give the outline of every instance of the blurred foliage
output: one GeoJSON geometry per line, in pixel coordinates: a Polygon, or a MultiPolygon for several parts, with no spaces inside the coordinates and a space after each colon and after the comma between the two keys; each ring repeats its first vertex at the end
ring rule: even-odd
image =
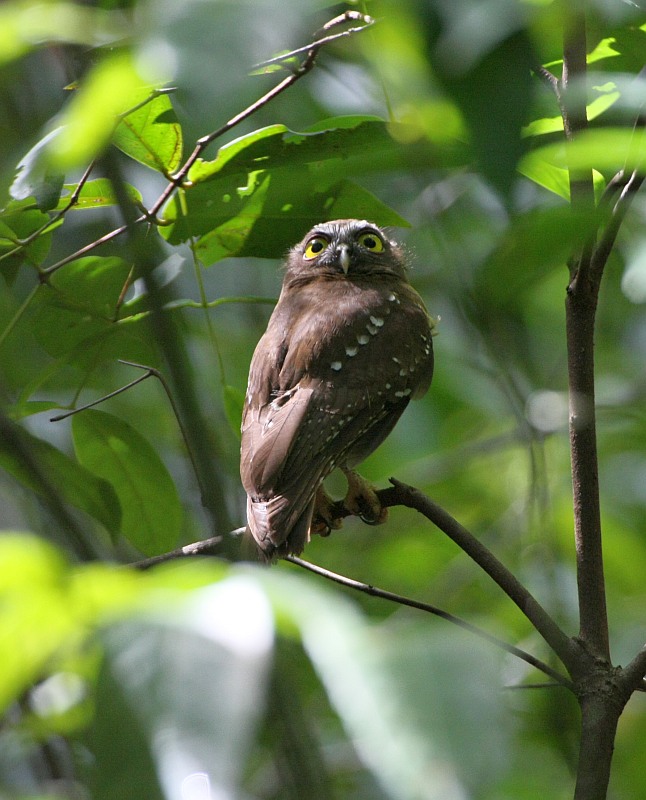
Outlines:
{"type": "MultiPolygon", "coordinates": [[[[618,169],[644,171],[643,104],[644,4],[591,0],[586,4],[590,74],[584,90],[592,126],[566,153],[557,98],[537,73],[542,64],[559,78],[565,3],[548,0],[375,0],[346,7],[371,13],[377,24],[322,48],[315,70],[201,152],[183,189],[163,198],[155,219],[138,223],[138,234],[106,236],[152,207],[202,136],[216,130],[290,73],[255,68],[258,63],[310,42],[312,33],[347,6],[322,1],[128,0],[8,0],[0,6],[0,576],[0,706],[0,796],[10,798],[353,798],[521,800],[570,797],[577,749],[577,705],[564,689],[509,690],[542,679],[527,665],[438,620],[321,582],[283,562],[270,570],[213,559],[169,564],[144,573],[122,565],[241,525],[245,500],[239,483],[237,422],[249,362],[281,283],[276,259],[322,217],[359,216],[394,227],[411,256],[412,281],[439,322],[434,384],[361,471],[382,486],[391,474],[426,491],[488,545],[572,635],[577,621],[568,443],[564,303],[568,256],[599,219],[571,215],[568,175],[592,169],[598,199],[618,169]],[[74,418],[51,423],[52,416],[98,400],[133,382],[133,386],[74,418]]],[[[625,664],[643,642],[646,480],[646,239],[643,232],[646,204],[638,194],[623,224],[601,293],[596,349],[604,542],[614,657],[625,664]]],[[[444,608],[551,663],[554,658],[517,609],[443,536],[407,509],[396,508],[380,529],[349,520],[343,531],[309,544],[306,557],[335,571],[444,608]]],[[[646,741],[643,696],[636,696],[620,720],[610,797],[628,800],[646,795],[641,757],[646,741]]],[[[227,555],[237,557],[237,542],[225,536],[227,555]]]]}

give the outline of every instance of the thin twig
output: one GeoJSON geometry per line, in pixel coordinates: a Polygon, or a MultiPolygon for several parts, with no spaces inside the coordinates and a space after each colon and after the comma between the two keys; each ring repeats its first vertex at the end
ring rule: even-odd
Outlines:
{"type": "Polygon", "coordinates": [[[615,243],[619,230],[631,203],[643,183],[646,176],[638,174],[635,170],[623,187],[621,193],[614,206],[611,217],[592,255],[590,269],[591,277],[595,284],[599,284],[606,265],[615,243]]]}
{"type": "Polygon", "coordinates": [[[533,71],[549,89],[553,91],[558,101],[560,101],[560,84],[558,79],[552,72],[542,65],[537,65],[532,68],[533,71]]]}
{"type": "Polygon", "coordinates": [[[550,676],[561,685],[571,688],[572,684],[567,678],[539,659],[478,627],[450,613],[430,604],[419,601],[343,576],[294,556],[288,556],[283,559],[336,583],[368,595],[401,605],[417,609],[439,617],[483,639],[497,647],[515,656],[550,676]]]}
{"type": "Polygon", "coordinates": [[[63,420],[71,416],[86,410],[102,403],[107,400],[112,398],[132,388],[143,381],[154,375],[156,371],[148,369],[147,373],[125,385],[103,396],[96,400],[68,411],[64,413],[50,418],[50,422],[55,422],[63,420]]]}
{"type": "Polygon", "coordinates": [[[375,20],[369,16],[356,11],[347,11],[342,15],[332,20],[323,27],[320,32],[328,31],[333,23],[334,25],[351,20],[360,20],[365,23],[360,26],[350,28],[342,32],[325,36],[319,38],[315,33],[315,39],[308,44],[290,51],[280,54],[274,57],[260,62],[254,65],[254,69],[259,69],[286,61],[310,50],[315,46],[319,47],[330,43],[341,38],[349,36],[362,31],[374,24],[375,20]]]}
{"type": "Polygon", "coordinates": [[[215,536],[207,539],[186,545],[169,552],[138,561],[130,565],[142,571],[158,565],[164,563],[182,558],[198,556],[208,556],[217,555],[222,553],[222,546],[223,536],[215,536]]]}

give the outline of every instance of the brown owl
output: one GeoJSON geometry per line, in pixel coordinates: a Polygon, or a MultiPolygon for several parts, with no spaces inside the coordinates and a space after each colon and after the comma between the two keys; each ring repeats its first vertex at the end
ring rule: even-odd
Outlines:
{"type": "Polygon", "coordinates": [[[247,509],[248,526],[264,559],[301,553],[312,531],[325,533],[339,524],[329,516],[330,504],[321,482],[338,466],[350,481],[346,506],[369,522],[380,522],[385,517],[374,492],[351,469],[376,449],[393,428],[411,399],[425,394],[433,373],[432,324],[422,300],[407,281],[403,251],[379,228],[366,220],[347,219],[318,224],[289,252],[280,298],[252,358],[242,424],[241,479],[248,496],[247,509]]]}

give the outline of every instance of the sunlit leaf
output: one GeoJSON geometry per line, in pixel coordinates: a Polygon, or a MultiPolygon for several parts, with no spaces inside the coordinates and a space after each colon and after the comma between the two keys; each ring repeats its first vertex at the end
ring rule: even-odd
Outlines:
{"type": "MultiPolygon", "coordinates": [[[[71,208],[81,210],[119,204],[110,180],[103,178],[85,182],[81,188],[76,201],[71,208]]],[[[77,184],[65,184],[64,193],[58,203],[57,209],[61,210],[69,205],[70,196],[77,188],[77,184]]],[[[137,204],[142,204],[142,197],[139,191],[129,184],[124,184],[125,190],[130,200],[137,204]]]]}
{"type": "Polygon", "coordinates": [[[70,2],[41,3],[34,0],[10,0],[0,5],[0,64],[19,58],[33,48],[41,47],[44,41],[65,42],[88,46],[105,45],[106,39],[122,39],[127,33],[124,21],[115,16],[111,17],[105,14],[103,9],[83,6],[70,2]]]}
{"type": "Polygon", "coordinates": [[[100,61],[89,73],[60,117],[61,134],[52,140],[48,149],[49,160],[53,167],[66,171],[78,166],[84,166],[100,153],[111,137],[119,116],[137,103],[145,86],[131,56],[125,51],[119,50],[100,61]]]}
{"type": "Polygon", "coordinates": [[[287,165],[294,166],[331,159],[347,158],[368,149],[374,159],[380,151],[392,150],[394,145],[387,123],[375,117],[355,116],[347,118],[338,117],[320,122],[310,131],[299,132],[290,130],[283,125],[273,125],[242,136],[221,148],[215,160],[209,162],[198,160],[189,173],[189,181],[199,182],[230,174],[243,174],[262,169],[273,169],[287,165]]]}
{"type": "Polygon", "coordinates": [[[168,176],[178,168],[182,160],[182,131],[168,94],[158,94],[136,110],[126,115],[117,126],[112,139],[115,145],[132,158],[149,167],[168,176]]]}
{"type": "Polygon", "coordinates": [[[606,128],[602,129],[582,131],[573,142],[568,143],[567,152],[564,144],[551,144],[537,149],[529,158],[538,157],[556,166],[567,167],[578,174],[593,169],[613,172],[622,169],[643,171],[646,160],[646,139],[639,129],[606,128]]]}

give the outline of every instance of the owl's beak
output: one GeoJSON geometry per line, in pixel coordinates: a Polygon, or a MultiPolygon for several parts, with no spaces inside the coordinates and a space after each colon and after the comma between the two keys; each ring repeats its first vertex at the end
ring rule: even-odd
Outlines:
{"type": "Polygon", "coordinates": [[[346,276],[350,267],[351,259],[350,250],[348,244],[344,244],[339,247],[339,262],[343,271],[346,276]]]}

